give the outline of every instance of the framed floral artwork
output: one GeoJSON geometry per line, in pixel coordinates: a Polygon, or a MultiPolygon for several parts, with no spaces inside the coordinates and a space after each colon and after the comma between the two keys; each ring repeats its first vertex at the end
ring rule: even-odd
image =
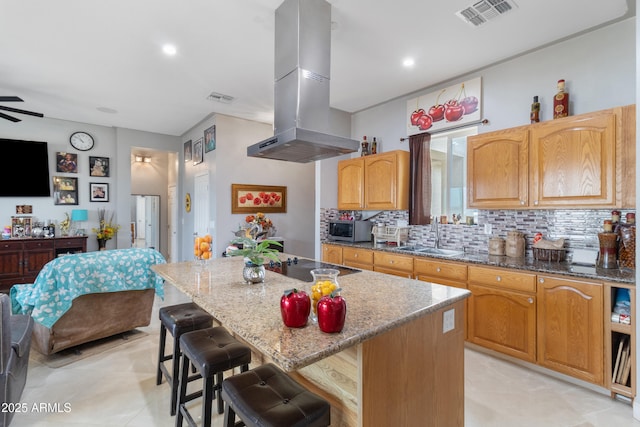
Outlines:
{"type": "Polygon", "coordinates": [[[199,138],[193,145],[193,164],[196,165],[203,162],[203,138],[199,138]]]}
{"type": "Polygon", "coordinates": [[[251,185],[243,184],[232,184],[232,213],[254,213],[258,212],[271,213],[286,213],[286,186],[251,185]]]}

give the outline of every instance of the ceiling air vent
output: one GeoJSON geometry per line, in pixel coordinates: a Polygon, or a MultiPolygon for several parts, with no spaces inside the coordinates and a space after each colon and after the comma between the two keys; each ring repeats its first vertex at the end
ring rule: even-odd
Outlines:
{"type": "Polygon", "coordinates": [[[460,11],[456,12],[456,15],[466,22],[476,27],[481,25],[496,17],[506,13],[517,7],[513,0],[482,0],[460,11]]]}
{"type": "Polygon", "coordinates": [[[229,104],[234,100],[234,97],[215,92],[212,92],[211,94],[207,96],[207,100],[214,101],[222,103],[229,104]]]}

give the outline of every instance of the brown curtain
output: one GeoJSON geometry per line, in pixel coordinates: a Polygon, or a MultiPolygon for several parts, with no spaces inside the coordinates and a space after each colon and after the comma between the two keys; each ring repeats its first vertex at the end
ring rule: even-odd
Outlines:
{"type": "Polygon", "coordinates": [[[416,135],[410,136],[409,140],[410,152],[410,168],[409,225],[422,225],[430,223],[431,207],[431,171],[430,144],[431,136],[428,132],[416,135]]]}

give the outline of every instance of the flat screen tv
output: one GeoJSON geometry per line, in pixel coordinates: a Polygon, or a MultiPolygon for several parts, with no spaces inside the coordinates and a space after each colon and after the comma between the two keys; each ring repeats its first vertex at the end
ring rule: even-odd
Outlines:
{"type": "Polygon", "coordinates": [[[47,142],[19,140],[0,138],[0,151],[4,160],[0,166],[0,197],[50,197],[50,182],[48,149],[47,142]]]}

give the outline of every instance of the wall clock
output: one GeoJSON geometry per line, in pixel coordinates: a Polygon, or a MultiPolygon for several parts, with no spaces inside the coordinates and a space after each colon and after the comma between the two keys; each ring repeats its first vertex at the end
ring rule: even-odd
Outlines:
{"type": "Polygon", "coordinates": [[[70,137],[70,144],[76,149],[82,151],[87,151],[93,148],[94,144],[94,139],[89,133],[85,132],[74,132],[70,137]]]}
{"type": "Polygon", "coordinates": [[[191,210],[191,198],[190,193],[187,193],[185,197],[185,208],[186,212],[190,212],[191,210]]]}

